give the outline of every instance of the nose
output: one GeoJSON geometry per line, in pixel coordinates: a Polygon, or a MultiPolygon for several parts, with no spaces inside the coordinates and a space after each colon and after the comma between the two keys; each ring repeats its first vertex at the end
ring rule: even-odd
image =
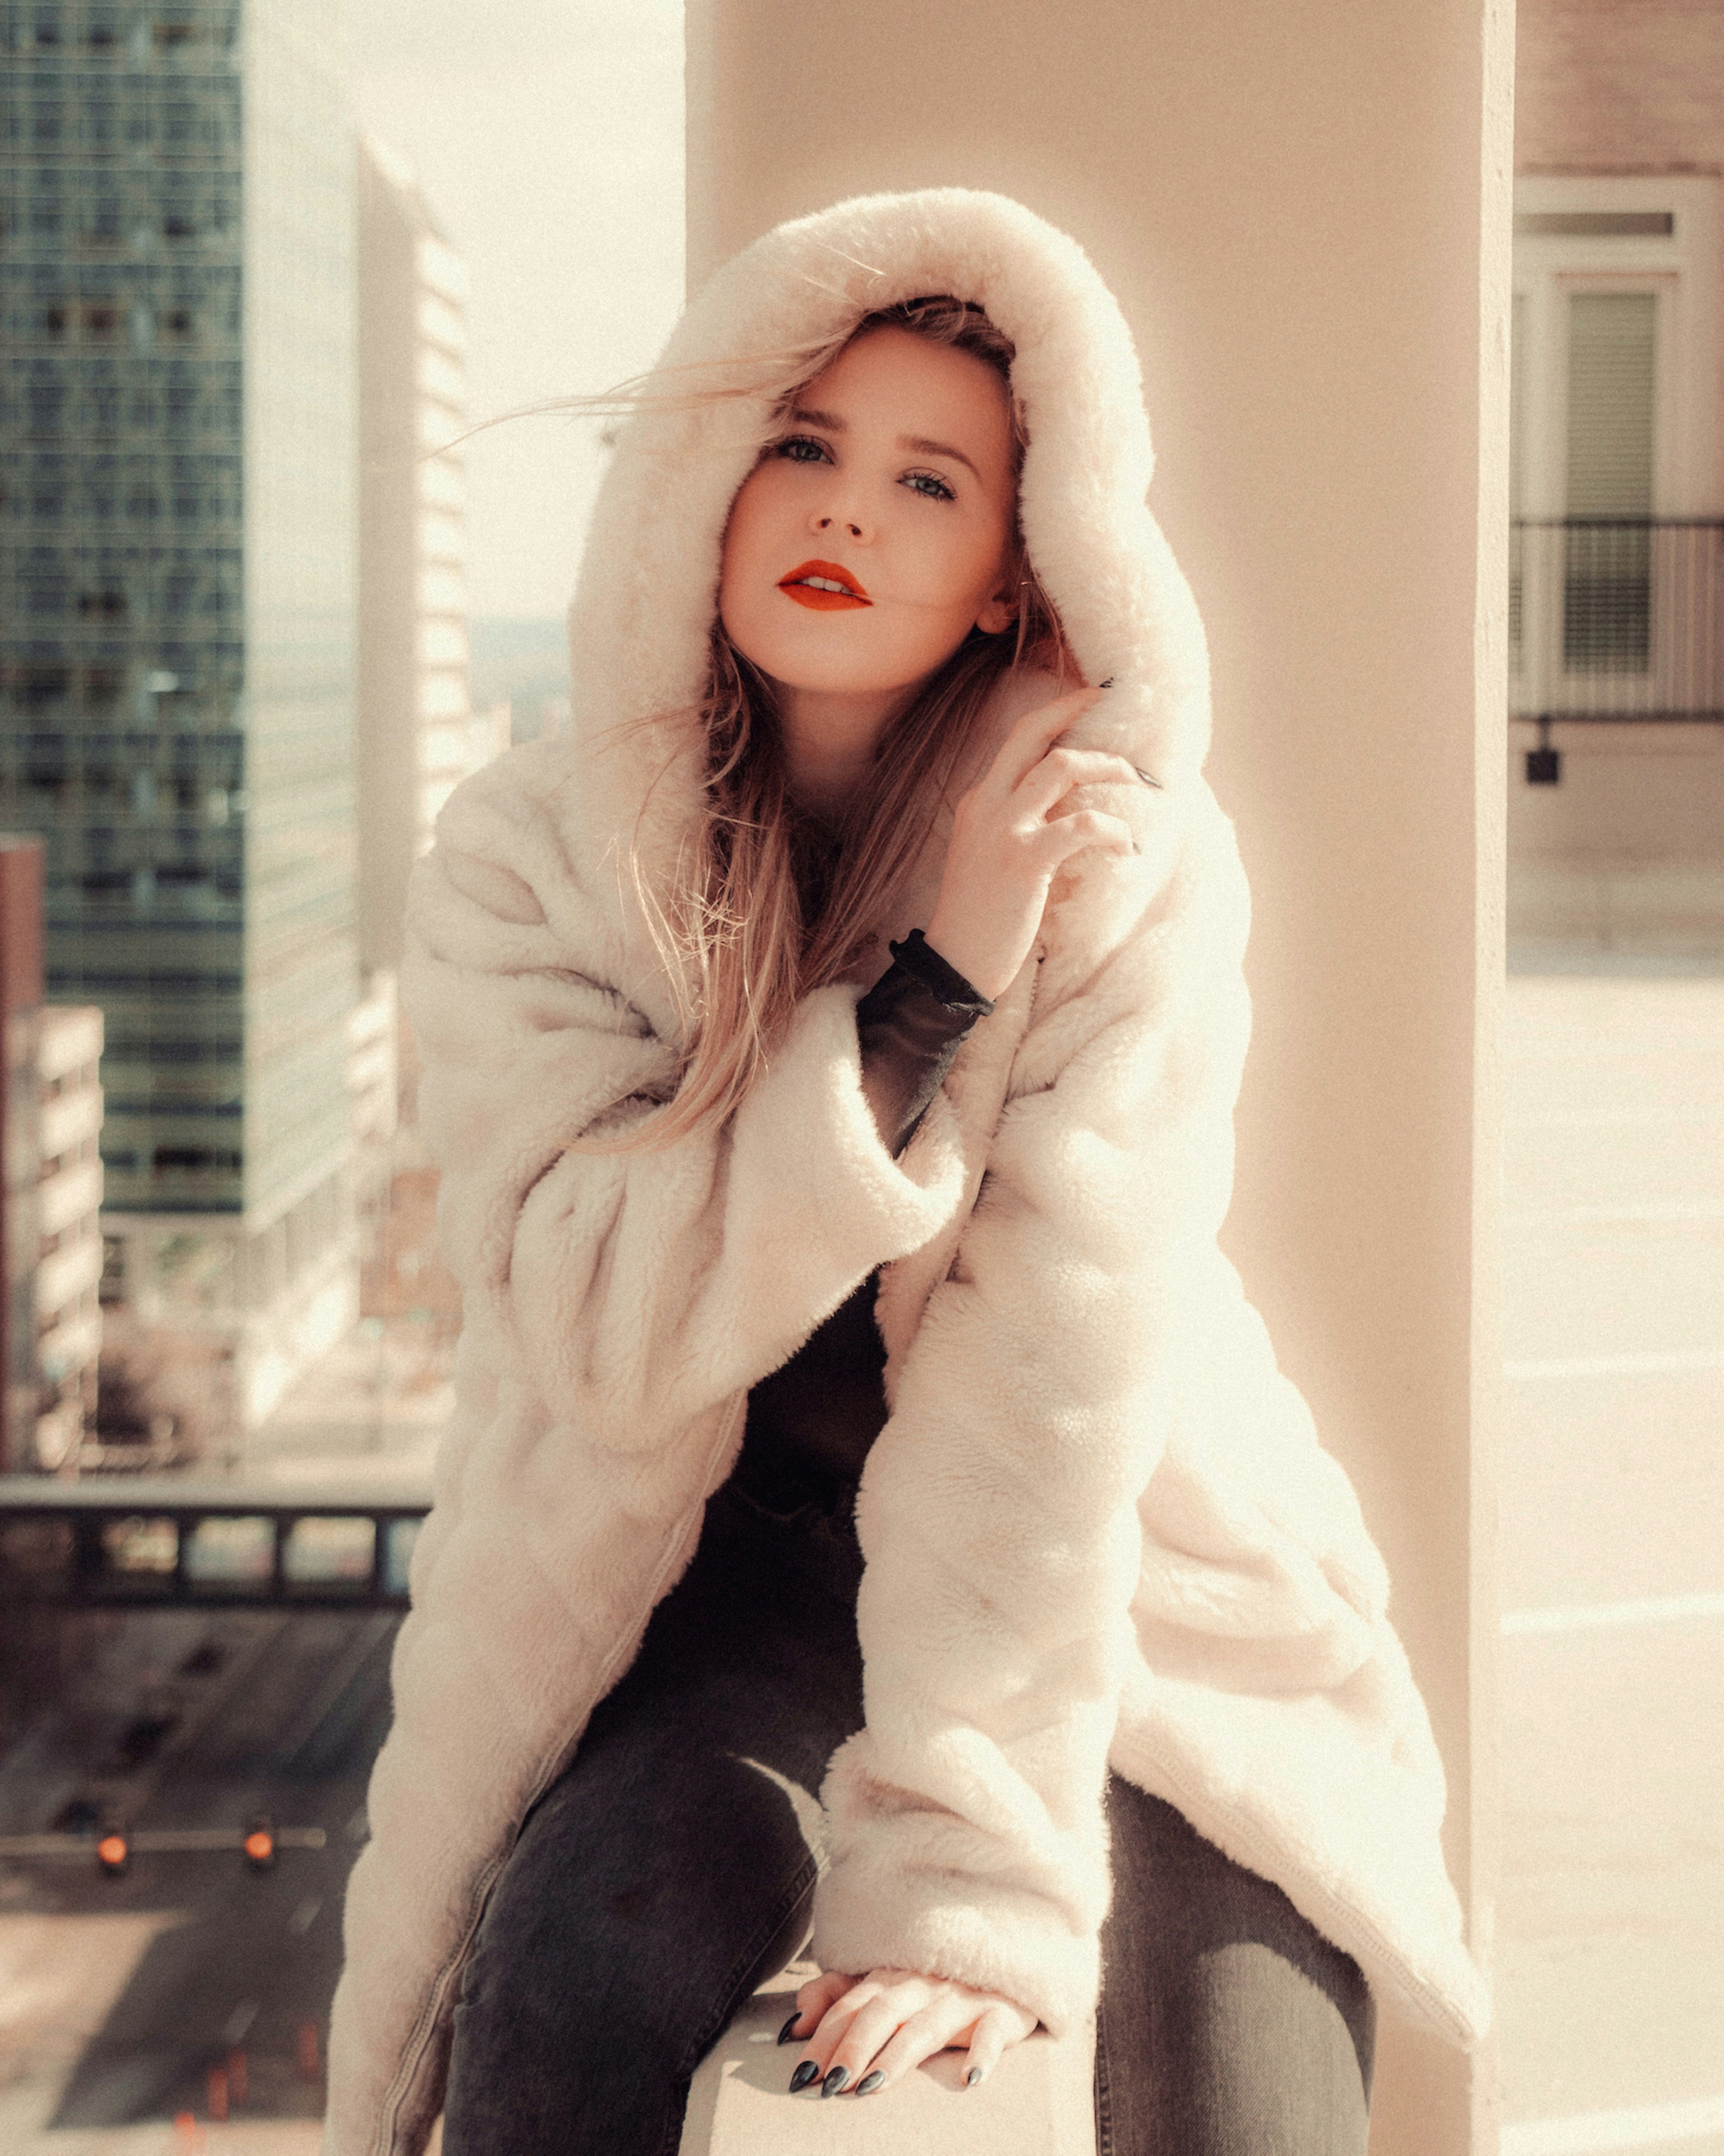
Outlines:
{"type": "Polygon", "coordinates": [[[853,510],[839,516],[812,512],[809,519],[811,529],[818,535],[828,535],[835,526],[850,538],[865,543],[873,536],[871,523],[857,521],[859,512],[853,510]]]}

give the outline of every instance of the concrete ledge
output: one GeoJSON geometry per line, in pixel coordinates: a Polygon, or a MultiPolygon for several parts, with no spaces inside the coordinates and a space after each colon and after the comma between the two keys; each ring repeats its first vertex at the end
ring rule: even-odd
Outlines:
{"type": "Polygon", "coordinates": [[[1058,2042],[1040,2034],[1009,2051],[988,2081],[973,2091],[963,2086],[964,2054],[946,2052],[887,2092],[865,2099],[788,2094],[793,2048],[775,2043],[798,1986],[815,1972],[812,1966],[796,1963],[757,1993],[709,2055],[694,2078],[680,2156],[1095,2156],[1092,2027],[1058,2042]]]}

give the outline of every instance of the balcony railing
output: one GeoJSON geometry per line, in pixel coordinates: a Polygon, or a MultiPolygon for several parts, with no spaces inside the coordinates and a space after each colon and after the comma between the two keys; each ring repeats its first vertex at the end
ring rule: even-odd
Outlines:
{"type": "Polygon", "coordinates": [[[1511,529],[1510,622],[1510,710],[1515,718],[1547,725],[1552,721],[1724,722],[1724,518],[1571,517],[1516,520],[1511,529]]]}
{"type": "Polygon", "coordinates": [[[105,1476],[69,1484],[42,1476],[0,1476],[0,1608],[23,1601],[129,1608],[208,1606],[318,1609],[406,1608],[408,1567],[428,1501],[406,1495],[290,1494],[276,1484],[197,1483],[189,1478],[105,1476]]]}

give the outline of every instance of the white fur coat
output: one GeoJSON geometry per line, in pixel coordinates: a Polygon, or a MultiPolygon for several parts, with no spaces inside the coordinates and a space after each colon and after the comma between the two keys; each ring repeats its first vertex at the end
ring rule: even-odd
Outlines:
{"type": "MultiPolygon", "coordinates": [[[[1109,1880],[1101,1799],[1106,1764],[1168,1800],[1358,1958],[1382,1999],[1464,2042],[1485,2012],[1439,1849],[1444,1777],[1357,1504],[1215,1241],[1231,1192],[1233,1113],[1249,1024],[1242,965],[1249,903],[1231,829],[1200,775],[1208,729],[1204,640],[1189,593],[1144,503],[1152,459],[1134,350],[1117,306],[1077,244],[1003,197],[943,189],[856,200],[770,232],[715,275],[670,340],[670,365],[756,353],[844,329],[870,307],[940,290],[978,300],[1012,339],[1030,441],[1021,485],[1024,531],[1087,680],[1115,682],[1077,737],[1122,750],[1162,787],[1100,790],[1095,804],[1133,819],[1140,856],[1090,863],[1055,892],[1039,954],[974,1033],[902,1159],[890,1158],[860,1091],[853,984],[810,994],[768,1073],[721,1134],[625,1158],[569,1150],[578,1136],[649,1111],[675,1083],[679,1023],[622,858],[637,827],[645,875],[660,879],[699,801],[697,747],[664,723],[618,740],[615,723],[688,706],[701,674],[727,506],[772,423],[748,398],[629,421],[600,497],[571,615],[572,733],[508,753],[450,799],[410,896],[404,996],[424,1058],[422,1124],[443,1173],[440,1235],[466,1296],[457,1394],[394,1662],[395,1721],[371,1784],[372,1839],[353,1871],[330,2056],[329,2156],[412,2156],[439,2107],[451,2010],[466,1949],[526,1809],[562,1767],[689,1557],[739,1444],[745,1395],[878,1265],[890,1418],[869,1456],[859,1501],[866,1726],[834,1758],[824,1789],[831,1861],[817,1891],[815,1952],[828,1967],[912,1966],[1012,1995],[1059,2032],[1091,2005],[1109,1880]]],[[[926,921],[945,839],[940,832],[887,931],[926,921]]],[[[994,731],[1050,690],[1032,676],[1002,696],[994,731]]]]}

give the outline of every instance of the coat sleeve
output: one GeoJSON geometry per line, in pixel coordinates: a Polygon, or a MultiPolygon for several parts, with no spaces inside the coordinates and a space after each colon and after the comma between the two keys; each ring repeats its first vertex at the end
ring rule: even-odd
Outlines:
{"type": "Polygon", "coordinates": [[[781,1362],[873,1267],[916,1247],[942,1226],[962,1197],[962,1159],[949,1122],[931,1116],[900,1161],[882,1143],[862,1089],[853,988],[836,985],[808,996],[765,1075],[724,1127],[655,1152],[608,1156],[580,1149],[580,1139],[621,1133],[672,1096],[678,1071],[674,1050],[618,987],[615,900],[597,905],[572,864],[552,799],[526,794],[508,757],[454,795],[439,819],[436,846],[415,869],[408,908],[403,998],[423,1058],[420,1127],[440,1172],[439,1240],[475,1314],[488,1318],[511,1367],[587,1444],[611,1452],[650,1445],[781,1362]]]}
{"type": "Polygon", "coordinates": [[[1168,1374],[1178,1357],[1186,1282],[1204,1270],[1232,1184],[1232,1111],[1249,1021],[1241,975],[1244,883],[1228,870],[1230,839],[1198,803],[1172,871],[1100,953],[1053,936],[977,1204],[904,1362],[890,1420],[869,1458],[858,1512],[867,1566],[858,1612],[866,1671],[865,1727],[834,1755],[824,1789],[831,1859],[817,1889],[814,1952],[826,1968],[911,1967],[1013,1997],[1058,2035],[1093,2005],[1109,1884],[1102,1801],[1106,1763],[1132,1643],[1129,1614],[1142,1553],[1136,1507],[1166,1437],[1168,1374]]]}

